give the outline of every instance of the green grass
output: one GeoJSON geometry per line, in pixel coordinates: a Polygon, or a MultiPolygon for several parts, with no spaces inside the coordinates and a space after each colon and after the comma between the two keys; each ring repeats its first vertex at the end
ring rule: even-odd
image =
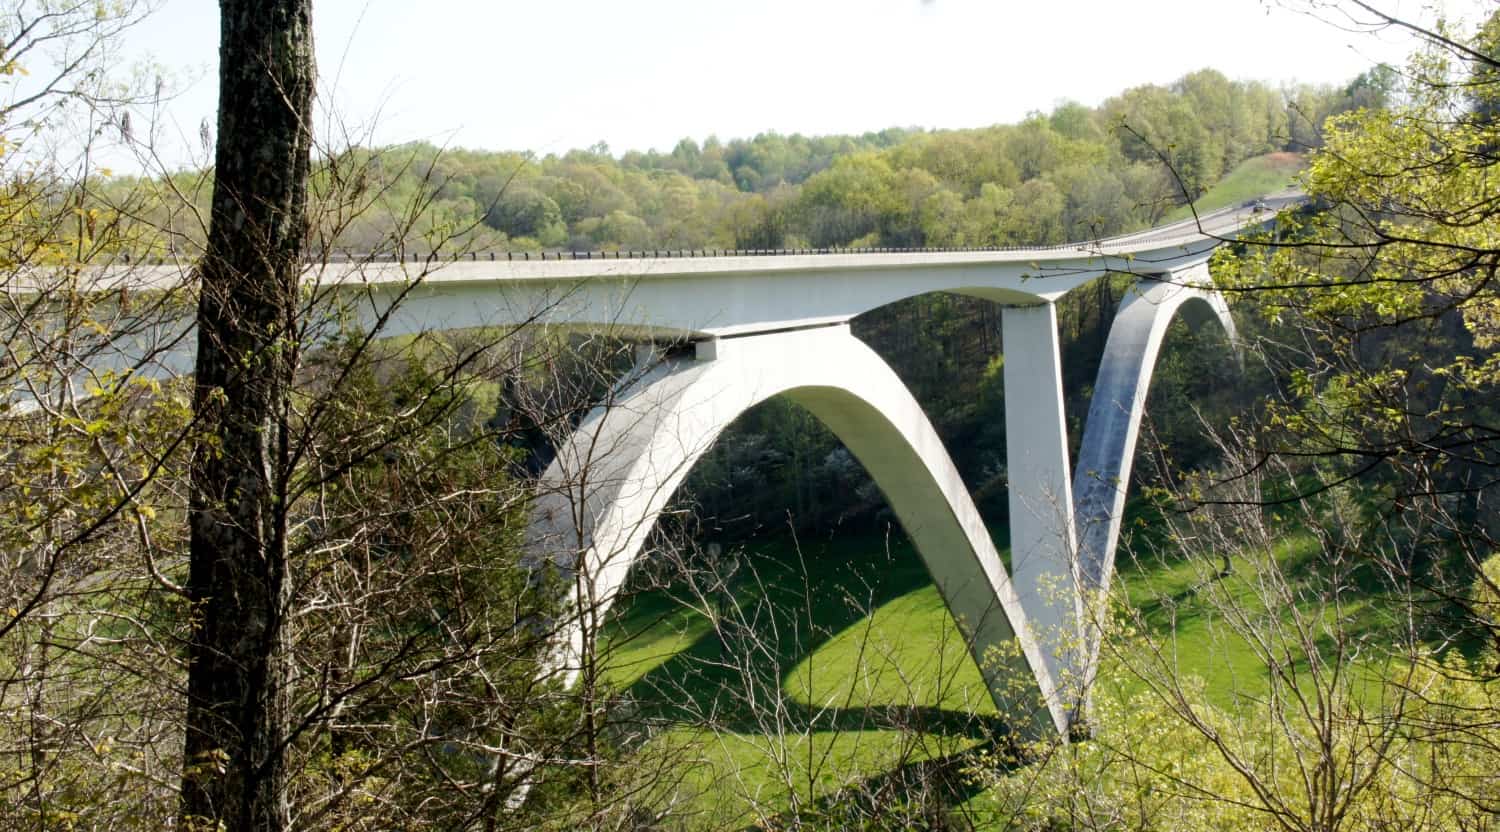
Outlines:
{"type": "Polygon", "coordinates": [[[785,810],[795,797],[804,802],[854,788],[867,788],[869,779],[963,752],[1001,728],[992,704],[954,623],[920,561],[905,541],[860,538],[795,547],[785,540],[762,542],[744,553],[733,581],[732,599],[722,592],[705,603],[683,583],[634,595],[620,607],[602,638],[609,661],[608,680],[634,697],[640,714],[659,724],[678,725],[653,740],[660,749],[696,760],[684,773],[685,792],[699,796],[691,811],[702,812],[704,827],[742,826],[785,810]],[[755,647],[726,625],[722,641],[709,616],[737,604],[740,618],[754,622],[755,647]],[[753,652],[753,662],[735,660],[753,652]]]}
{"type": "Polygon", "coordinates": [[[775,683],[798,710],[798,723],[869,727],[882,721],[872,711],[917,703],[966,715],[994,712],[957,629],[919,559],[906,542],[859,538],[797,547],[784,540],[764,542],[742,553],[728,593],[696,593],[685,583],[635,594],[619,608],[603,637],[610,658],[607,679],[635,695],[651,713],[662,718],[713,711],[721,723],[737,728],[757,727],[752,707],[727,707],[724,694],[742,683],[745,668],[735,658],[755,651],[759,665],[778,672],[775,683]],[[716,631],[711,616],[731,620],[716,631]]]}
{"type": "MultiPolygon", "coordinates": [[[[990,744],[1005,731],[962,639],[920,560],[906,541],[857,536],[798,548],[781,539],[747,546],[733,580],[703,601],[681,582],[635,595],[620,605],[604,636],[611,683],[634,696],[640,714],[667,728],[653,742],[695,761],[684,772],[684,790],[708,827],[743,826],[786,810],[794,798],[804,804],[857,790],[868,791],[916,766],[961,765],[972,748],[990,744]],[[749,635],[728,626],[722,639],[711,618],[735,607],[750,624],[749,635]],[[760,645],[754,662],[737,662],[752,643],[760,645]]],[[[1221,612],[1227,601],[1255,615],[1272,614],[1260,597],[1257,564],[1240,557],[1228,575],[1218,575],[1219,561],[1130,559],[1122,556],[1118,581],[1174,671],[1205,680],[1204,697],[1218,708],[1252,707],[1267,690],[1264,664],[1221,612]]],[[[1316,542],[1307,534],[1290,534],[1280,543],[1274,558],[1285,573],[1312,581],[1316,542]]],[[[1393,627],[1367,600],[1342,609],[1344,629],[1376,640],[1393,627]]],[[[1129,694],[1146,686],[1116,665],[1112,676],[1129,694]]],[[[1317,626],[1333,624],[1330,612],[1299,610],[1317,626]]],[[[955,775],[953,803],[974,797],[955,775]]],[[[1292,610],[1278,610],[1280,620],[1289,621],[1292,610]]]]}
{"type": "MultiPolygon", "coordinates": [[[[1306,156],[1299,154],[1281,152],[1250,158],[1241,163],[1195,201],[1194,205],[1200,213],[1240,204],[1259,196],[1287,189],[1295,184],[1297,175],[1307,166],[1306,156]]],[[[1193,215],[1187,206],[1182,206],[1168,213],[1163,219],[1163,223],[1186,219],[1193,215]]]]}

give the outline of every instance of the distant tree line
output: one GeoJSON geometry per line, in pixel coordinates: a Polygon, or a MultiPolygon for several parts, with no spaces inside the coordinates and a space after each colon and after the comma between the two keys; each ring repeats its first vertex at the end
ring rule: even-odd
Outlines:
{"type": "MultiPolygon", "coordinates": [[[[1389,70],[1374,69],[1344,86],[1274,87],[1205,68],[1166,86],[1149,85],[1132,88],[1092,108],[1070,101],[1014,124],[962,130],[891,128],[862,135],[811,136],[764,133],[748,139],[682,139],[670,152],[630,151],[616,158],[605,144],[538,158],[525,153],[442,148],[426,143],[349,151],[314,177],[314,190],[336,169],[361,169],[369,179],[358,183],[323,183],[323,189],[362,193],[372,207],[322,241],[328,247],[363,252],[388,247],[393,224],[414,228],[405,245],[417,251],[441,238],[446,244],[516,251],[558,250],[749,249],[864,246],[939,247],[1052,244],[1149,226],[1246,159],[1276,151],[1302,152],[1322,145],[1322,123],[1329,115],[1386,102],[1395,79],[1389,70]],[[399,222],[415,209],[418,222],[399,222]]],[[[201,236],[169,203],[207,200],[207,175],[185,171],[166,182],[160,211],[140,215],[150,224],[194,240],[201,236]]],[[[137,192],[144,183],[118,176],[103,191],[137,192]]]]}
{"type": "MultiPolygon", "coordinates": [[[[435,221],[486,229],[506,248],[575,250],[741,248],[759,249],[837,246],[977,246],[1057,243],[1149,225],[1247,158],[1274,151],[1302,151],[1321,145],[1321,123],[1330,114],[1383,103],[1392,84],[1388,74],[1374,70],[1342,88],[1275,89],[1263,83],[1232,81],[1215,70],[1201,70],[1168,85],[1135,87],[1095,108],[1069,102],[1015,124],[968,130],[888,129],[856,136],[811,137],[770,133],[732,141],[683,139],[669,152],[628,152],[616,160],[604,146],[530,161],[522,155],[442,150],[421,144],[394,153],[411,155],[399,168],[442,183],[431,210],[435,221]],[[1166,152],[1182,181],[1169,175],[1161,161],[1166,152]]],[[[391,183],[396,204],[406,204],[402,183],[391,183]]],[[[358,228],[345,243],[359,243],[358,228]]]]}

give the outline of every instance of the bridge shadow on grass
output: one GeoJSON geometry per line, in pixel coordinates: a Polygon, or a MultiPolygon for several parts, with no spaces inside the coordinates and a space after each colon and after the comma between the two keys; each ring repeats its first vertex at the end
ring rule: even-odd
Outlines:
{"type": "MultiPolygon", "coordinates": [[[[730,567],[696,579],[680,577],[665,587],[637,594],[622,604],[603,637],[618,662],[611,674],[635,702],[634,714],[642,719],[731,734],[795,736],[885,732],[889,739],[865,741],[893,745],[915,735],[936,736],[945,749],[1008,742],[1009,728],[1000,718],[957,629],[923,565],[908,543],[858,537],[825,544],[804,544],[801,553],[788,541],[759,542],[730,567]]],[[[905,764],[896,770],[844,772],[844,776],[869,775],[868,787],[923,773],[935,762],[905,764]]]]}

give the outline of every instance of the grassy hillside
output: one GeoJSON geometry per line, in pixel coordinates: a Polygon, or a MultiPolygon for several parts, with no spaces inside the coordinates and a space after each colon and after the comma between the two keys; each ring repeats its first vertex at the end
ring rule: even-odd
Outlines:
{"type": "Polygon", "coordinates": [[[686,757],[684,792],[692,796],[690,812],[701,813],[701,828],[730,828],[776,817],[802,803],[859,786],[867,780],[964,751],[998,729],[995,712],[957,630],[919,560],[906,543],[862,538],[795,546],[784,540],[756,544],[706,582],[681,581],[636,595],[620,609],[605,636],[611,667],[608,678],[636,699],[641,716],[669,727],[653,740],[660,753],[686,757]],[[715,592],[717,578],[727,578],[729,593],[715,592]]]}
{"type": "MultiPolygon", "coordinates": [[[[1277,152],[1254,157],[1244,161],[1201,196],[1194,204],[1200,213],[1241,203],[1258,196],[1288,188],[1295,184],[1297,175],[1307,167],[1306,155],[1287,152],[1277,152]]],[[[1182,206],[1167,214],[1162,222],[1169,222],[1188,218],[1192,214],[1187,206],[1182,206]]]]}
{"type": "MultiPolygon", "coordinates": [[[[693,761],[684,771],[683,792],[709,828],[765,822],[843,794],[875,792],[913,772],[948,769],[946,805],[962,804],[982,814],[984,800],[962,775],[974,752],[991,747],[1004,728],[956,629],[918,557],[904,540],[855,538],[796,546],[784,540],[748,546],[732,567],[696,581],[679,580],[638,594],[620,607],[607,632],[611,681],[636,699],[640,715],[664,728],[653,742],[693,761]]],[[[1227,600],[1257,616],[1268,613],[1260,598],[1265,566],[1236,557],[1228,574],[1220,574],[1221,560],[1130,559],[1122,557],[1119,581],[1148,634],[1181,673],[1202,680],[1204,701],[1228,712],[1264,697],[1268,680],[1252,645],[1239,636],[1222,610],[1227,600]]],[[[1291,576],[1302,574],[1317,546],[1311,536],[1291,536],[1274,553],[1277,564],[1291,576]]],[[[1109,650],[1105,676],[1122,698],[1145,692],[1148,683],[1120,666],[1119,654],[1109,650]]],[[[1358,628],[1377,637],[1387,624],[1371,602],[1340,609],[1358,628]]],[[[1141,643],[1121,636],[1119,645],[1141,643]]]]}

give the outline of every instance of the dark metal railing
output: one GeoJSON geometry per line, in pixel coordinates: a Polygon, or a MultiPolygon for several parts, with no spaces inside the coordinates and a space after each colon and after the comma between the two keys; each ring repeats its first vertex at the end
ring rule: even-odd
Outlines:
{"type": "MultiPolygon", "coordinates": [[[[325,250],[310,253],[304,259],[305,264],[406,262],[419,263],[476,261],[499,262],[625,260],[890,254],[1090,251],[1138,238],[1149,238],[1152,234],[1190,221],[1091,240],[1039,246],[916,247],[827,247],[779,249],[665,249],[610,251],[581,251],[559,250],[528,251],[460,250],[445,252],[440,249],[426,251],[360,252],[325,250]]],[[[182,255],[174,251],[135,257],[129,252],[121,253],[115,261],[124,264],[169,265],[182,262],[182,255]]],[[[1246,210],[1245,206],[1236,206],[1202,214],[1183,236],[1200,234],[1201,225],[1212,219],[1246,210]]],[[[1275,215],[1273,210],[1264,217],[1268,221],[1275,215]]]]}

